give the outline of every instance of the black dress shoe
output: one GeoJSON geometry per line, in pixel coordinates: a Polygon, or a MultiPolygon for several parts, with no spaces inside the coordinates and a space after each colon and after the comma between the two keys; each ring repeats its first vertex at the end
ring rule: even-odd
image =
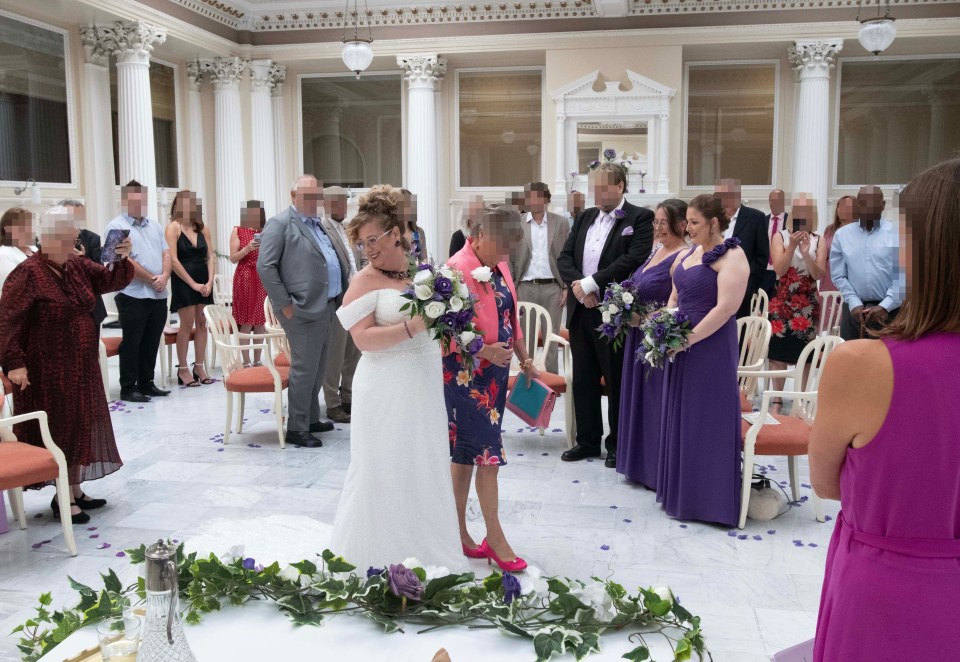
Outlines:
{"type": "Polygon", "coordinates": [[[605,461],[605,468],[616,468],[616,451],[608,451],[605,461]]]}
{"type": "Polygon", "coordinates": [[[599,458],[601,454],[600,449],[591,449],[578,443],[572,448],[564,452],[561,457],[561,460],[567,462],[579,461],[588,458],[599,458]]]}
{"type": "MultiPolygon", "coordinates": [[[[72,523],[75,524],[84,524],[90,521],[90,516],[84,512],[71,515],[72,523]]],[[[55,496],[51,503],[51,506],[55,519],[61,519],[61,514],[58,501],[55,496]]],[[[77,504],[71,502],[71,506],[77,504]]]]}
{"type": "Polygon", "coordinates": [[[146,385],[141,387],[141,393],[148,396],[167,396],[171,393],[169,390],[165,390],[158,388],[152,381],[146,385]]]}
{"type": "Polygon", "coordinates": [[[84,494],[83,498],[77,500],[76,503],[80,509],[85,511],[98,509],[107,505],[107,501],[103,499],[92,498],[84,494]]]}
{"type": "Polygon", "coordinates": [[[351,403],[343,403],[342,402],[341,407],[348,415],[352,415],[352,407],[351,403]]]}
{"type": "Polygon", "coordinates": [[[334,424],[328,421],[318,421],[310,424],[309,431],[311,433],[318,433],[329,432],[334,430],[334,424]]]}
{"type": "Polygon", "coordinates": [[[151,401],[151,398],[138,391],[131,391],[129,392],[121,392],[120,399],[122,401],[140,403],[146,403],[151,401]]]}
{"type": "Polygon", "coordinates": [[[288,431],[285,436],[285,443],[294,445],[299,447],[312,448],[317,448],[322,446],[322,441],[318,438],[314,436],[309,432],[302,432],[288,431]]]}

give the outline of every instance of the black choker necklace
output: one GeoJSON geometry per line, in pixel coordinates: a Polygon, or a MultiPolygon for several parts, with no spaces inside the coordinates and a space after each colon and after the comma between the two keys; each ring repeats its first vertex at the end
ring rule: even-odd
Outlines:
{"type": "Polygon", "coordinates": [[[408,277],[408,273],[405,271],[393,271],[382,269],[373,265],[372,266],[379,272],[389,278],[397,280],[406,280],[408,277]]]}

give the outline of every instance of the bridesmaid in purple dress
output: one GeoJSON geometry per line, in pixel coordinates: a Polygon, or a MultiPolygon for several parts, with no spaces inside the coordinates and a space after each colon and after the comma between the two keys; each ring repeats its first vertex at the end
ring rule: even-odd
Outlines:
{"type": "Polygon", "coordinates": [[[684,520],[699,520],[735,526],[738,520],[740,481],[740,453],[742,445],[739,396],[737,380],[738,340],[734,317],[745,293],[749,276],[749,265],[737,239],[723,239],[722,234],[730,223],[718,198],[713,193],[696,196],[687,207],[687,231],[695,247],[677,258],[672,269],[673,288],[668,307],[679,306],[679,310],[689,316],[692,327],[686,351],[680,352],[666,368],[657,497],[669,515],[684,520]]]}
{"type": "Polygon", "coordinates": [[[953,159],[921,173],[902,191],[900,207],[906,215],[901,247],[909,293],[896,320],[884,331],[882,340],[852,340],[841,345],[829,357],[819,385],[819,407],[811,436],[809,461],[813,487],[821,498],[839,499],[842,507],[828,551],[813,658],[817,662],[856,660],[957,660],[960,648],[960,484],[957,469],[960,464],[960,407],[960,297],[960,273],[955,266],[960,249],[960,159],[953,159]]]}
{"type": "MultiPolygon", "coordinates": [[[[617,457],[617,471],[632,481],[656,490],[658,468],[663,385],[663,370],[655,370],[636,360],[637,351],[641,344],[642,335],[638,328],[629,333],[625,344],[623,373],[621,391],[619,451],[617,457]]],[[[681,200],[669,199],[659,204],[655,211],[654,228],[654,242],[661,244],[647,261],[630,278],[636,284],[641,304],[663,306],[669,298],[672,288],[670,269],[679,252],[687,247],[685,240],[687,204],[681,200]]]]}

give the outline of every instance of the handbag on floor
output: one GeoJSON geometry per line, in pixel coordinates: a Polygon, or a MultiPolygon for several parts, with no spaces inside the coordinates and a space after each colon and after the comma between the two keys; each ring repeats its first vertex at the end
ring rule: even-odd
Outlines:
{"type": "Polygon", "coordinates": [[[513,389],[508,393],[506,408],[531,427],[544,428],[549,427],[551,415],[556,401],[556,393],[539,379],[528,380],[522,373],[517,376],[513,389]]]}

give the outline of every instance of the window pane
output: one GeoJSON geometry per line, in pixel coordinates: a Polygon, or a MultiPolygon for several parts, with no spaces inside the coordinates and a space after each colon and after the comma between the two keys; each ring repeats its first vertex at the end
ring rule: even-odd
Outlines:
{"type": "Polygon", "coordinates": [[[322,77],[301,79],[303,154],[304,172],[314,174],[325,186],[336,185],[352,188],[366,188],[378,184],[402,185],[402,162],[401,77],[397,76],[371,76],[358,80],[353,77],[322,77]]]}
{"type": "Polygon", "coordinates": [[[21,182],[31,177],[39,182],[66,183],[71,182],[64,48],[64,38],[62,34],[0,15],[0,179],[21,182]]]}
{"type": "Polygon", "coordinates": [[[718,178],[740,179],[743,185],[772,185],[776,75],[776,67],[772,64],[753,65],[689,66],[687,113],[687,167],[686,178],[688,186],[712,186],[718,178]]]}
{"type": "Polygon", "coordinates": [[[914,175],[957,152],[960,147],[960,99],[953,90],[960,88],[960,59],[936,59],[932,60],[849,62],[842,63],[837,156],[837,184],[854,186],[871,184],[886,185],[904,184],[914,175]]]}
{"type": "Polygon", "coordinates": [[[492,71],[488,72],[459,72],[459,118],[460,187],[516,187],[541,179],[540,154],[542,127],[542,76],[540,71],[492,71]]]}
{"type": "MultiPolygon", "coordinates": [[[[175,71],[173,67],[150,61],[150,78],[156,177],[157,187],[179,188],[177,150],[176,104],[175,71]]],[[[113,142],[115,177],[117,185],[121,184],[119,176],[119,149],[118,126],[117,79],[115,66],[110,66],[113,142]]]]}

